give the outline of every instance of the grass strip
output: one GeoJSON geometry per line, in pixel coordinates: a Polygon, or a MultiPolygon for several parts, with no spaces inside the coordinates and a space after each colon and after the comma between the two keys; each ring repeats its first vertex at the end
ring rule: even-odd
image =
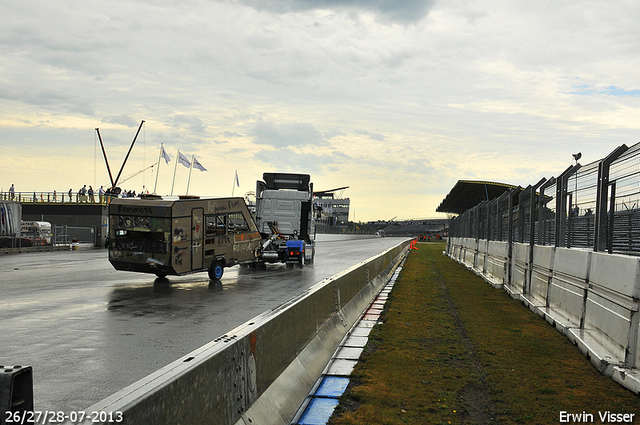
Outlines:
{"type": "Polygon", "coordinates": [[[442,254],[445,243],[423,243],[410,254],[389,298],[383,317],[383,324],[374,327],[367,346],[351,377],[351,383],[329,423],[335,425],[352,424],[561,424],[561,412],[592,415],[568,423],[602,423],[599,413],[634,414],[632,423],[640,423],[640,397],[598,372],[570,341],[542,319],[503,291],[493,288],[482,279],[442,254]]]}

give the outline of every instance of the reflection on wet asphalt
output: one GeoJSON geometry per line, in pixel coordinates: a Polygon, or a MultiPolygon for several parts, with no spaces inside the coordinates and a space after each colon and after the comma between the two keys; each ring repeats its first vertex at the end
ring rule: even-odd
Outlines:
{"type": "Polygon", "coordinates": [[[7,255],[0,258],[0,285],[3,295],[0,299],[0,365],[20,364],[33,366],[35,409],[71,411],[86,408],[260,314],[278,306],[320,281],[371,257],[403,241],[395,238],[375,238],[355,239],[342,236],[319,235],[315,265],[291,269],[279,264],[260,269],[234,267],[227,269],[221,282],[210,281],[205,273],[158,279],[153,275],[116,271],[109,264],[106,250],[92,249],[76,251],[7,255]]]}

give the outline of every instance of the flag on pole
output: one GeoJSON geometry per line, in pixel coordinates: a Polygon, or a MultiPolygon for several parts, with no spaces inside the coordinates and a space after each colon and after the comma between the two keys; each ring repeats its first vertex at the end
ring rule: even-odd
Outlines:
{"type": "Polygon", "coordinates": [[[239,186],[239,180],[237,172],[237,169],[235,172],[235,181],[238,188],[239,186]]]}
{"type": "Polygon", "coordinates": [[[169,155],[168,154],[164,149],[162,142],[161,144],[161,148],[157,164],[158,168],[156,172],[156,176],[153,193],[155,194],[156,192],[158,180],[160,159],[164,159],[168,165],[168,163],[171,160],[169,155]]]}
{"type": "Polygon", "coordinates": [[[193,167],[198,169],[201,171],[207,171],[207,169],[202,166],[197,160],[194,155],[193,158],[193,167]]]}
{"type": "Polygon", "coordinates": [[[168,154],[164,149],[162,145],[161,146],[161,157],[166,161],[167,165],[170,160],[171,160],[169,155],[168,154]]]}
{"type": "Polygon", "coordinates": [[[178,156],[179,154],[178,161],[178,162],[188,168],[192,167],[191,166],[191,162],[188,159],[188,158],[183,155],[179,150],[178,152],[178,156]]]}

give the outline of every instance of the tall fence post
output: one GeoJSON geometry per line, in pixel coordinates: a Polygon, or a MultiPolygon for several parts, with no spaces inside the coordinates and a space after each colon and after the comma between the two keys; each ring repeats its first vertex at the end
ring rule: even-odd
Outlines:
{"type": "Polygon", "coordinates": [[[620,157],[629,148],[624,144],[617,148],[601,161],[598,165],[598,175],[596,199],[596,214],[594,226],[594,244],[593,248],[594,252],[606,251],[608,225],[607,214],[607,202],[609,195],[609,177],[610,167],[613,161],[620,157]]]}
{"type": "Polygon", "coordinates": [[[530,216],[529,239],[528,266],[523,289],[523,294],[529,294],[530,292],[533,264],[533,254],[535,242],[535,215],[537,203],[536,200],[536,190],[544,184],[547,180],[543,177],[538,183],[531,187],[531,193],[529,214],[530,216]]]}
{"type": "Polygon", "coordinates": [[[546,189],[556,183],[556,177],[552,177],[541,186],[540,191],[540,195],[538,201],[538,243],[541,245],[546,245],[545,240],[545,236],[546,220],[544,212],[544,209],[547,203],[544,193],[545,189],[546,189]]]}
{"type": "Polygon", "coordinates": [[[556,177],[551,177],[546,183],[542,185],[540,189],[540,193],[538,209],[538,243],[541,245],[547,245],[546,236],[546,217],[545,210],[546,206],[551,199],[547,200],[544,193],[547,188],[551,186],[556,184],[556,177]]]}
{"type": "Polygon", "coordinates": [[[610,255],[613,251],[613,233],[615,216],[616,186],[616,181],[609,183],[610,191],[610,200],[608,220],[607,231],[607,250],[610,255]]]}
{"type": "Polygon", "coordinates": [[[519,199],[518,204],[519,205],[518,212],[518,236],[515,241],[516,242],[524,243],[525,241],[524,237],[525,233],[525,210],[523,207],[525,197],[530,193],[531,189],[531,184],[523,190],[518,195],[519,199]]]}
{"type": "Polygon", "coordinates": [[[580,163],[569,167],[560,175],[556,181],[557,184],[556,189],[556,211],[555,234],[555,247],[562,247],[566,246],[567,226],[568,221],[567,196],[568,189],[567,186],[569,177],[581,167],[580,163]]]}
{"type": "Polygon", "coordinates": [[[517,188],[515,188],[508,192],[508,209],[508,226],[507,265],[507,283],[511,285],[512,273],[512,253],[513,249],[514,223],[513,215],[514,203],[514,198],[519,195],[522,189],[519,185],[517,188]]]}
{"type": "MultiPolygon", "coordinates": [[[[498,223],[498,236],[497,241],[505,241],[504,234],[503,211],[501,208],[501,206],[504,201],[509,195],[510,191],[505,191],[499,198],[496,206],[498,223]]],[[[507,238],[508,240],[508,235],[507,238]]]]}
{"type": "Polygon", "coordinates": [[[487,207],[488,215],[488,240],[495,240],[495,221],[496,217],[494,205],[497,203],[497,199],[493,199],[493,200],[489,202],[487,207]]]}

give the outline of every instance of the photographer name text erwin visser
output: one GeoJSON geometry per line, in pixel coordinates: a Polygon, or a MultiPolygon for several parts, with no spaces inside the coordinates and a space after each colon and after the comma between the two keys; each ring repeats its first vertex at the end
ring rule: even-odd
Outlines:
{"type": "Polygon", "coordinates": [[[580,413],[572,413],[564,411],[560,411],[559,420],[560,418],[560,423],[597,423],[598,418],[600,423],[633,423],[636,413],[616,413],[609,411],[599,411],[595,414],[586,412],[584,411],[580,413]]]}

